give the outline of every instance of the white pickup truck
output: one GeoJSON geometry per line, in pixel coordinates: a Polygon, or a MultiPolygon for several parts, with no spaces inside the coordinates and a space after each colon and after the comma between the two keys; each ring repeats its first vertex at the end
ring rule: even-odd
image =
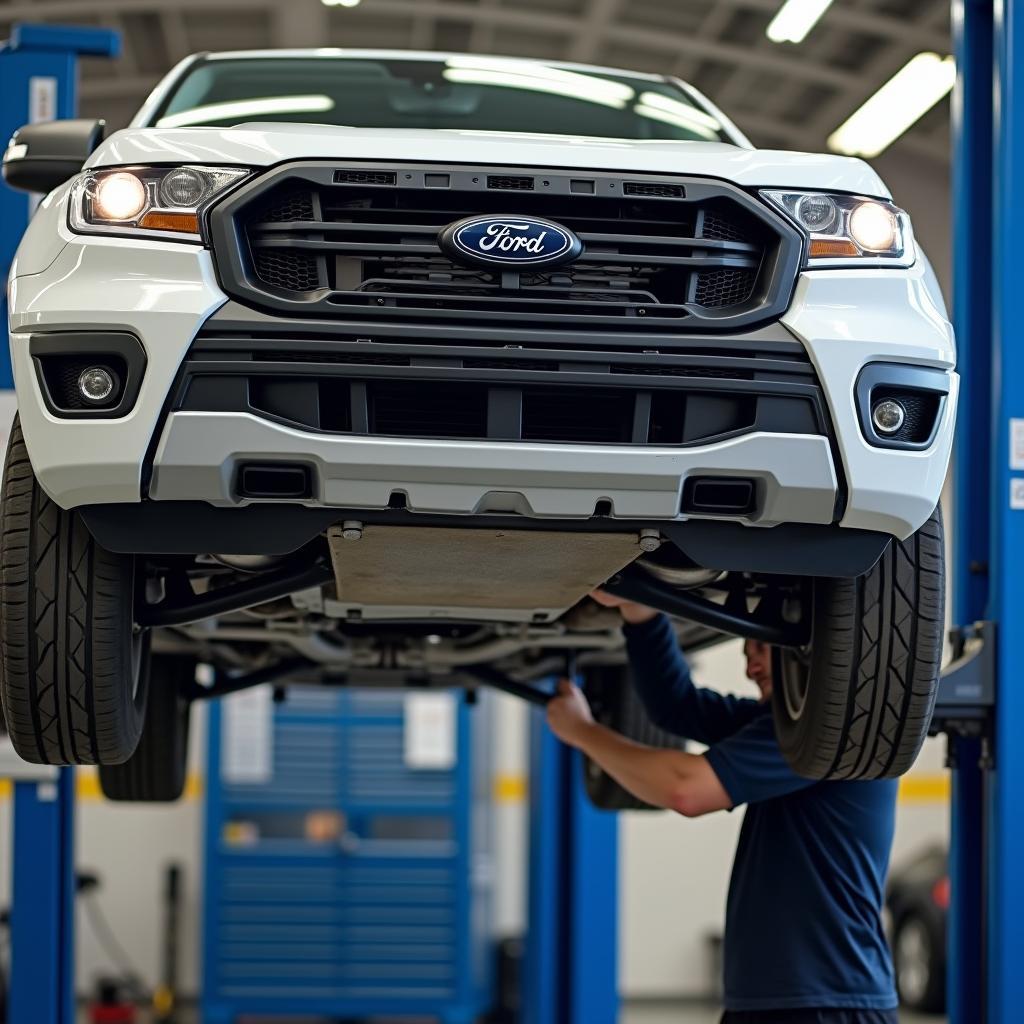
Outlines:
{"type": "Polygon", "coordinates": [[[12,138],[2,165],[8,185],[45,194],[18,251],[10,279],[10,339],[20,413],[3,479],[0,657],[4,714],[15,747],[32,762],[99,763],[110,795],[167,800],[179,792],[196,662],[244,679],[460,683],[481,665],[523,682],[554,671],[571,648],[584,676],[622,663],[620,635],[586,597],[598,585],[667,610],[700,628],[760,638],[776,646],[775,716],[781,746],[797,770],[817,778],[874,778],[905,772],[924,738],[937,684],[943,625],[943,538],[937,506],[950,455],[957,397],[954,340],[935,277],[902,211],[867,164],[834,156],[755,150],[723,113],[687,85],[667,77],[557,63],[451,54],[321,50],[202,54],[185,60],[160,83],[130,126],[104,139],[101,121],[27,125],[12,138]]]}

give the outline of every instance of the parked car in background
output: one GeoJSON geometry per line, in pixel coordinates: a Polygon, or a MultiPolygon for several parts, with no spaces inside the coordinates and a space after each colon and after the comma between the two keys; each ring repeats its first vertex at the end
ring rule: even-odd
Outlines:
{"type": "Polygon", "coordinates": [[[898,993],[903,1005],[917,1011],[939,1014],[946,1010],[947,946],[947,922],[950,893],[947,850],[940,846],[931,846],[892,871],[885,904],[891,916],[891,938],[898,993]]]}

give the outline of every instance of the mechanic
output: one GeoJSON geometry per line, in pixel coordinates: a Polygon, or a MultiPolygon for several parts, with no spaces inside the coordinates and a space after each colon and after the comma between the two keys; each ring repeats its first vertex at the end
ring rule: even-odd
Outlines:
{"type": "Polygon", "coordinates": [[[651,720],[662,729],[709,746],[704,754],[642,746],[595,722],[582,692],[566,680],[548,707],[548,724],[560,739],[584,753],[639,799],[692,818],[748,804],[734,863],[726,911],[724,1024],[897,1024],[897,1002],[891,958],[881,919],[885,881],[893,836],[897,784],[895,780],[814,782],[795,774],[785,761],[776,740],[769,699],[772,691],[771,647],[748,639],[745,648],[747,675],[760,689],[760,699],[742,699],[695,686],[669,620],[653,609],[598,591],[592,596],[603,605],[620,609],[634,682],[651,720]]]}

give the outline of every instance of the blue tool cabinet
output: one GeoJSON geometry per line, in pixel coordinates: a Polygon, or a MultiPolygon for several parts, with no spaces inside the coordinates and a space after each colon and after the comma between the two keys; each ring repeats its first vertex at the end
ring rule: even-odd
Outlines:
{"type": "Polygon", "coordinates": [[[263,727],[249,721],[231,725],[232,708],[213,702],[210,718],[206,834],[203,1023],[226,1024],[243,1016],[321,1016],[352,1018],[401,1014],[435,1018],[447,1024],[469,1024],[488,1011],[492,996],[490,769],[487,756],[486,700],[473,709],[453,694],[457,758],[451,767],[410,768],[406,756],[407,695],[403,691],[293,687],[283,704],[263,704],[263,727]],[[238,755],[246,760],[249,731],[264,750],[254,761],[263,778],[239,776],[238,755]]]}

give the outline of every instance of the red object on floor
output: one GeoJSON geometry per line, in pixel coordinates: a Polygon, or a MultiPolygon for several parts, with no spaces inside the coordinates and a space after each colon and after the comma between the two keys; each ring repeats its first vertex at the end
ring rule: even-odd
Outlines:
{"type": "Polygon", "coordinates": [[[116,1005],[94,1005],[90,1007],[89,1016],[90,1024],[136,1024],[136,1008],[129,1004],[120,1004],[116,1005]]]}

